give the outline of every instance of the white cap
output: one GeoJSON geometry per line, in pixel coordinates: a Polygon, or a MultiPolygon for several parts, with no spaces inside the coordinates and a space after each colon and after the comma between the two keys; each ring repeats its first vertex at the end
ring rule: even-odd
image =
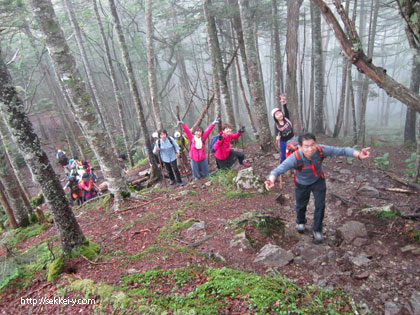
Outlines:
{"type": "Polygon", "coordinates": [[[152,135],[153,138],[158,138],[158,132],[153,132],[152,135]]]}
{"type": "Polygon", "coordinates": [[[281,111],[281,109],[279,108],[274,108],[271,112],[271,114],[274,118],[274,116],[277,111],[281,111]]]}
{"type": "Polygon", "coordinates": [[[174,133],[174,137],[176,138],[179,138],[181,135],[179,131],[177,131],[174,133]]]}

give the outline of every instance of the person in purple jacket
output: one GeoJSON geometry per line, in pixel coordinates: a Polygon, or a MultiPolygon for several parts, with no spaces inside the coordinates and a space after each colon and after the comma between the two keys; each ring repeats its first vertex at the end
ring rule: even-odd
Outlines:
{"type": "Polygon", "coordinates": [[[195,127],[192,132],[186,124],[182,120],[177,123],[181,125],[190,144],[190,149],[189,154],[192,172],[193,175],[196,180],[200,179],[200,178],[209,176],[209,172],[205,149],[205,142],[209,136],[214,127],[219,123],[219,119],[217,117],[214,122],[207,127],[205,131],[199,126],[195,127]]]}
{"type": "Polygon", "coordinates": [[[297,224],[296,228],[299,233],[304,233],[305,230],[307,205],[309,201],[311,191],[315,200],[314,222],[312,227],[314,239],[316,243],[323,243],[322,227],[322,223],[324,216],[326,192],[326,185],[322,168],[322,163],[324,158],[330,156],[343,156],[354,157],[360,160],[367,159],[370,155],[370,147],[364,148],[360,151],[348,147],[343,148],[317,144],[315,136],[311,133],[303,133],[298,138],[298,149],[276,168],[270,173],[269,178],[265,181],[265,185],[268,191],[273,187],[278,176],[291,169],[295,169],[295,185],[297,224]]]}

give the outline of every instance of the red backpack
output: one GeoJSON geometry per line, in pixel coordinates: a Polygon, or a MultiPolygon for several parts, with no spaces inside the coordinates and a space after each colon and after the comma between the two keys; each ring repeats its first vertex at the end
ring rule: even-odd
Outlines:
{"type": "Polygon", "coordinates": [[[298,141],[294,141],[289,143],[286,145],[286,159],[296,151],[298,150],[298,141]]]}
{"type": "MultiPolygon", "coordinates": [[[[289,144],[287,144],[286,151],[286,158],[290,155],[294,153],[296,158],[298,162],[298,164],[295,170],[294,177],[294,183],[296,186],[296,173],[304,168],[312,168],[312,169],[316,177],[317,175],[314,164],[309,165],[305,167],[303,167],[303,162],[298,152],[298,146],[297,148],[298,142],[296,141],[290,143],[290,150],[294,150],[288,154],[288,148],[289,144]]],[[[320,154],[320,158],[321,162],[321,164],[325,157],[323,153],[322,147],[317,144],[316,147],[320,154]]],[[[324,174],[321,170],[321,177],[324,178],[324,174]]]]}

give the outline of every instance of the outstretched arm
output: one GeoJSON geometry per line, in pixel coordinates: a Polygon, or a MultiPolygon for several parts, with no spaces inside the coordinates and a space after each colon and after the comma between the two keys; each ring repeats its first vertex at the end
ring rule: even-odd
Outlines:
{"type": "Polygon", "coordinates": [[[359,159],[360,160],[366,159],[366,158],[370,157],[370,152],[368,151],[372,148],[369,147],[365,147],[367,148],[360,149],[362,150],[360,151],[355,150],[353,154],[354,157],[359,159]]]}

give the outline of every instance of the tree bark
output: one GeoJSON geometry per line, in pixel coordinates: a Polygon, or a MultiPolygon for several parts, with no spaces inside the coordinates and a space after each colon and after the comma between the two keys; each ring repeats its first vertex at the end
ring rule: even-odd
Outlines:
{"type": "Polygon", "coordinates": [[[63,250],[66,254],[71,252],[73,248],[85,244],[86,240],[69,205],[59,181],[50,163],[46,154],[42,149],[40,141],[38,137],[35,133],[32,125],[25,113],[23,104],[12,84],[12,80],[4,62],[0,51],[0,109],[6,123],[18,147],[31,171],[33,180],[40,185],[43,195],[51,210],[55,225],[59,234],[63,250]]]}
{"type": "MultiPolygon", "coordinates": [[[[0,177],[5,188],[8,198],[11,202],[14,215],[19,226],[25,227],[25,226],[29,225],[29,210],[26,206],[17,180],[13,172],[10,172],[10,167],[7,158],[6,153],[3,148],[0,151],[0,177]]],[[[0,144],[3,146],[3,143],[0,144]]]]}
{"type": "Polygon", "coordinates": [[[259,70],[259,65],[258,61],[259,57],[255,45],[255,41],[252,24],[252,14],[249,7],[249,0],[239,0],[239,4],[245,47],[247,58],[247,63],[249,75],[251,96],[255,109],[255,113],[257,118],[259,134],[259,143],[263,152],[268,152],[272,147],[271,135],[269,125],[266,105],[264,100],[263,89],[263,82],[261,81],[262,75],[259,70]]]}
{"type": "Polygon", "coordinates": [[[287,15],[288,23],[286,39],[287,70],[286,77],[286,90],[288,101],[288,105],[289,109],[293,114],[292,121],[296,130],[301,130],[299,118],[298,108],[297,75],[297,58],[298,46],[297,37],[299,25],[299,10],[303,0],[298,0],[296,1],[288,1],[288,11],[287,15]]]}
{"type": "Polygon", "coordinates": [[[277,108],[282,108],[280,100],[280,94],[284,91],[283,84],[283,73],[282,66],[281,51],[279,34],[278,11],[278,7],[277,0],[272,0],[272,16],[273,24],[274,58],[274,79],[275,103],[277,108]]]}
{"type": "Polygon", "coordinates": [[[5,191],[4,185],[3,185],[1,181],[0,182],[0,202],[2,206],[5,211],[9,221],[11,228],[14,229],[18,228],[19,226],[16,220],[11,207],[4,191],[5,191]]]}
{"type": "Polygon", "coordinates": [[[146,42],[147,60],[147,64],[149,85],[151,96],[152,107],[158,129],[163,129],[163,124],[162,119],[160,113],[160,109],[156,74],[156,57],[154,53],[153,40],[153,34],[152,7],[152,0],[145,0],[146,30],[146,42]]]}
{"type": "Polygon", "coordinates": [[[312,29],[314,33],[314,56],[315,96],[314,121],[314,125],[312,129],[315,134],[324,134],[325,130],[324,111],[324,70],[324,61],[322,49],[321,15],[319,8],[315,6],[313,9],[313,14],[312,29]]]}

